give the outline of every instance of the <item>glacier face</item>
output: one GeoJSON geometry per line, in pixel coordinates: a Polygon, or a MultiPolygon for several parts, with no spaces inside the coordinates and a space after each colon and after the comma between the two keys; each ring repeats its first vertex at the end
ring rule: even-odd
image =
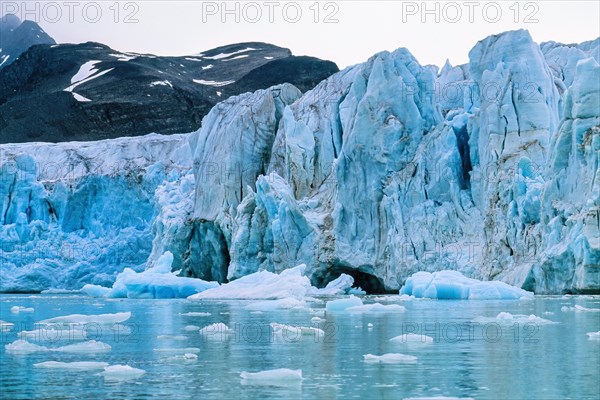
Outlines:
{"type": "Polygon", "coordinates": [[[311,282],[321,287],[344,273],[353,277],[356,284],[371,293],[398,290],[407,278],[419,271],[455,270],[471,278],[501,281],[540,293],[600,291],[600,66],[600,39],[573,46],[550,42],[537,46],[526,31],[513,31],[485,38],[471,50],[469,65],[422,66],[406,49],[379,53],[366,62],[336,73],[305,94],[288,84],[230,98],[214,107],[204,119],[201,130],[189,135],[159,136],[81,144],[2,146],[2,290],[56,287],[79,288],[84,283],[108,285],[125,266],[138,270],[153,265],[167,250],[174,254],[173,269],[182,269],[182,275],[223,282],[265,270],[277,273],[304,263],[311,282]],[[134,172],[120,168],[108,174],[86,168],[80,175],[50,179],[31,172],[34,161],[68,161],[84,168],[90,157],[118,166],[122,158],[135,165],[134,172]],[[35,248],[54,243],[92,244],[101,250],[83,257],[35,257],[35,248]],[[124,243],[131,244],[127,257],[117,251],[124,243]]]}

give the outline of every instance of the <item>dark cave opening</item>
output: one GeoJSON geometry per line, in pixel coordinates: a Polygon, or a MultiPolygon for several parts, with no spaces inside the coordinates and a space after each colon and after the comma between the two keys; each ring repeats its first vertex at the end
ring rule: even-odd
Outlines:
{"type": "Polygon", "coordinates": [[[326,274],[317,277],[313,277],[313,283],[318,287],[325,287],[330,282],[337,278],[342,274],[346,274],[352,276],[354,280],[353,288],[361,287],[367,294],[387,294],[392,293],[397,294],[397,291],[387,290],[381,280],[373,274],[369,273],[347,266],[335,265],[327,269],[326,274]]]}

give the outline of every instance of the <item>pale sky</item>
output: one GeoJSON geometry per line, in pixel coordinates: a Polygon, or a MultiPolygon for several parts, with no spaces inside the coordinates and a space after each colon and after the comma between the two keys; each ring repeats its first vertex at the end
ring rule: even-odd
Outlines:
{"type": "Polygon", "coordinates": [[[262,41],[289,48],[297,55],[310,55],[336,62],[340,68],[365,61],[376,52],[404,47],[408,48],[421,64],[435,64],[441,67],[448,57],[453,65],[468,62],[468,51],[480,40],[491,34],[522,28],[528,29],[536,42],[552,40],[569,43],[591,40],[600,36],[600,1],[454,1],[413,1],[257,1],[253,2],[191,1],[48,1],[1,1],[0,5],[2,14],[12,11],[22,19],[36,20],[58,43],[101,42],[117,50],[162,55],[189,55],[222,45],[248,41],[262,41]]]}

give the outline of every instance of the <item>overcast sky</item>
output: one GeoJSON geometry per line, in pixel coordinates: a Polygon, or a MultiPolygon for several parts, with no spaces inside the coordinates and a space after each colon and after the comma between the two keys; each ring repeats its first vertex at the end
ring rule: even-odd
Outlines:
{"type": "Polygon", "coordinates": [[[442,65],[448,57],[453,65],[467,62],[469,51],[477,41],[491,34],[522,28],[528,29],[536,42],[551,40],[569,43],[594,39],[600,35],[599,1],[541,1],[529,2],[501,1],[494,2],[486,1],[427,2],[424,8],[422,1],[340,1],[332,2],[298,1],[214,2],[192,1],[138,1],[134,2],[96,1],[67,1],[45,2],[1,0],[1,14],[12,11],[23,19],[35,19],[58,43],[100,42],[118,50],[163,55],[188,55],[225,44],[248,41],[263,41],[289,48],[297,55],[311,55],[336,62],[340,68],[364,61],[377,51],[407,47],[422,64],[442,65]]]}

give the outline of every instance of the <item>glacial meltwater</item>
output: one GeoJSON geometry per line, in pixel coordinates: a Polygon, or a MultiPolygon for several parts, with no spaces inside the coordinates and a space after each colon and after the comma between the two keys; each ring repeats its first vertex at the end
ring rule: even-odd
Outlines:
{"type": "Polygon", "coordinates": [[[364,303],[396,304],[406,307],[364,307],[354,312],[325,313],[325,304],[333,298],[313,299],[306,307],[278,310],[250,301],[216,301],[100,299],[71,294],[44,294],[40,295],[0,295],[0,316],[2,329],[0,397],[13,399],[152,398],[168,399],[301,398],[336,399],[413,398],[450,397],[480,399],[597,399],[600,395],[600,342],[596,332],[600,331],[600,296],[536,296],[534,300],[506,301],[403,300],[398,296],[364,296],[364,303]],[[284,370],[253,375],[259,371],[284,370]]]}

